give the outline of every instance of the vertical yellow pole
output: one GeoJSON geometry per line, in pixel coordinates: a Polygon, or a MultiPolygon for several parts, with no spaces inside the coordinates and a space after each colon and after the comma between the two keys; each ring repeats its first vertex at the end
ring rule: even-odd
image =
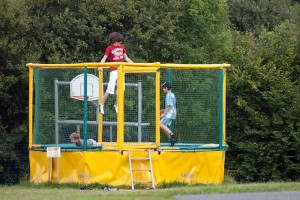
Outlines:
{"type": "Polygon", "coordinates": [[[223,145],[225,145],[226,139],[226,68],[224,68],[223,71],[223,96],[222,94],[223,98],[223,124],[222,122],[223,126],[223,142],[222,140],[223,145]]]}
{"type": "MultiPolygon", "coordinates": [[[[102,142],[103,134],[103,116],[98,110],[98,142],[102,142]]],[[[98,106],[101,102],[102,104],[103,92],[103,70],[101,71],[99,71],[99,93],[98,106]]]]}
{"type": "Polygon", "coordinates": [[[155,82],[156,87],[155,96],[155,103],[156,107],[155,108],[155,112],[156,132],[156,147],[159,147],[160,145],[160,72],[157,68],[156,75],[156,84],[155,82]]]}
{"type": "Polygon", "coordinates": [[[118,91],[117,96],[118,94],[118,105],[117,128],[117,150],[121,150],[123,148],[124,140],[124,88],[124,78],[123,67],[122,65],[118,67],[118,79],[117,83],[118,91]]]}
{"type": "Polygon", "coordinates": [[[29,67],[29,148],[32,148],[33,132],[33,68],[31,67],[29,67]]]}

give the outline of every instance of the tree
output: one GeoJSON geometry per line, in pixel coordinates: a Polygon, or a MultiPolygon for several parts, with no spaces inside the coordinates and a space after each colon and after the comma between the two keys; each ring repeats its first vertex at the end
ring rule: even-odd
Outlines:
{"type": "Polygon", "coordinates": [[[297,59],[297,54],[299,42],[299,33],[296,25],[288,21],[276,27],[274,32],[263,31],[260,37],[255,41],[252,34],[248,34],[243,38],[242,36],[236,37],[236,41],[243,41],[235,46],[236,55],[241,59],[239,64],[233,67],[230,77],[228,101],[228,141],[230,148],[227,158],[226,168],[231,171],[236,179],[241,182],[291,180],[295,181],[300,179],[299,168],[300,155],[299,152],[300,109],[299,104],[300,99],[299,82],[299,76],[296,81],[294,78],[295,69],[300,67],[294,64],[297,59]]]}
{"type": "Polygon", "coordinates": [[[225,1],[221,0],[215,1],[190,0],[185,6],[180,18],[179,29],[177,39],[179,42],[179,59],[173,61],[184,63],[219,63],[228,62],[229,56],[231,49],[231,38],[229,30],[230,23],[229,23],[227,6],[225,1]]]}
{"type": "Polygon", "coordinates": [[[0,71],[0,108],[1,112],[0,117],[0,128],[1,132],[0,136],[2,141],[0,148],[1,159],[0,166],[0,170],[2,175],[0,179],[0,183],[17,183],[24,175],[28,171],[27,156],[28,154],[26,142],[28,141],[26,132],[27,116],[27,101],[25,100],[27,96],[27,88],[28,82],[27,75],[27,71],[25,67],[25,59],[29,52],[27,51],[28,43],[26,39],[26,35],[28,28],[29,22],[23,2],[8,1],[4,0],[0,8],[1,17],[0,26],[0,40],[2,45],[0,45],[0,62],[1,66],[0,71]]]}
{"type": "Polygon", "coordinates": [[[293,9],[295,2],[294,0],[255,0],[251,1],[243,0],[229,0],[228,3],[230,14],[230,19],[233,28],[241,32],[253,32],[255,35],[260,33],[262,29],[266,29],[270,31],[274,30],[275,26],[288,19],[296,18],[294,10],[293,9]]]}

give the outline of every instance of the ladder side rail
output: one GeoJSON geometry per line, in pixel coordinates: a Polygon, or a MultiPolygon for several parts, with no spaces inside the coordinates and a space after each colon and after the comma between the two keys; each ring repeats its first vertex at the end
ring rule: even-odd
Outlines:
{"type": "Polygon", "coordinates": [[[133,176],[132,165],[131,154],[129,149],[128,153],[128,157],[130,170],[130,177],[132,188],[133,191],[134,189],[134,183],[133,176]]]}
{"type": "Polygon", "coordinates": [[[150,149],[148,149],[148,155],[150,168],[151,182],[152,189],[155,189],[154,183],[154,179],[153,170],[152,161],[150,149]]]}

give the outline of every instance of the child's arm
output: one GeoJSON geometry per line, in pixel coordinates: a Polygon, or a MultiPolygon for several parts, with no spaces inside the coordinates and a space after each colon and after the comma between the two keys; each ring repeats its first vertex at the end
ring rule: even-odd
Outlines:
{"type": "MultiPolygon", "coordinates": [[[[106,55],[104,55],[100,62],[103,63],[105,62],[108,56],[106,55]]],[[[98,70],[101,71],[102,71],[103,67],[98,67],[98,70]]]]}
{"type": "Polygon", "coordinates": [[[174,106],[169,106],[165,109],[164,110],[164,111],[161,115],[161,117],[164,117],[173,107],[174,106]]]}
{"type": "Polygon", "coordinates": [[[124,59],[126,62],[133,63],[133,61],[128,57],[126,53],[124,55],[124,59]]]}

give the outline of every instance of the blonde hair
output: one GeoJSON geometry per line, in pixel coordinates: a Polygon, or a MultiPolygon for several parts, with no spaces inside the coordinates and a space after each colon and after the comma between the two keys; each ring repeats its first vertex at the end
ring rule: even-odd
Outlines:
{"type": "Polygon", "coordinates": [[[76,132],[74,132],[70,135],[70,139],[80,139],[80,134],[76,132]]]}

